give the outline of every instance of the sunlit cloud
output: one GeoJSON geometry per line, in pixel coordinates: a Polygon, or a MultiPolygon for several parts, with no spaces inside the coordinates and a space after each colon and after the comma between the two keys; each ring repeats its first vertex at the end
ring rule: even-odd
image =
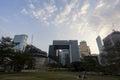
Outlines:
{"type": "Polygon", "coordinates": [[[97,2],[94,2],[95,6],[94,6],[89,2],[92,0],[84,0],[83,3],[79,2],[83,0],[76,0],[72,1],[67,0],[61,0],[61,2],[63,1],[65,5],[59,6],[56,3],[58,2],[55,0],[50,0],[50,2],[49,3],[45,2],[44,3],[42,6],[40,6],[37,4],[35,4],[35,3],[40,0],[36,0],[35,2],[31,1],[32,2],[28,3],[29,5],[29,7],[26,7],[21,10],[21,13],[29,15],[38,20],[44,24],[48,23],[51,27],[52,24],[58,30],[58,38],[67,39],[78,39],[79,41],[85,39],[87,42],[88,40],[88,45],[90,45],[93,52],[94,54],[97,49],[96,46],[97,46],[95,40],[98,35],[102,36],[103,38],[113,30],[111,29],[115,29],[119,30],[120,28],[120,0],[94,0],[97,2]],[[115,26],[112,26],[112,24],[115,24],[115,26]],[[65,32],[67,32],[66,34],[65,36],[65,32]],[[69,3],[67,2],[69,1],[69,3]],[[60,31],[61,30],[63,31],[60,31]]]}
{"type": "MultiPolygon", "coordinates": [[[[65,6],[62,11],[58,14],[56,14],[56,18],[55,16],[53,23],[57,26],[61,24],[69,24],[71,19],[75,19],[73,20],[77,19],[75,17],[75,15],[72,15],[73,11],[73,9],[77,8],[77,4],[78,6],[77,1],[78,0],[74,0],[76,1],[72,1],[71,3],[65,5],[65,6]]],[[[77,16],[76,15],[76,17],[77,17],[77,16]]]]}
{"type": "MultiPolygon", "coordinates": [[[[94,11],[96,16],[98,16],[101,20],[100,24],[97,26],[101,26],[102,29],[101,30],[105,27],[106,28],[108,28],[103,31],[106,32],[106,33],[112,31],[112,29],[116,29],[117,28],[113,26],[114,27],[109,27],[113,25],[111,24],[116,24],[116,26],[119,26],[120,16],[119,18],[120,14],[119,15],[120,11],[120,8],[117,7],[120,7],[120,0],[113,0],[115,1],[111,0],[101,0],[95,10],[96,11],[94,11]],[[98,6],[101,5],[103,6],[98,6]],[[108,25],[110,26],[105,26],[108,25]]],[[[120,28],[120,27],[116,27],[118,28],[120,28]]]]}
{"type": "Polygon", "coordinates": [[[84,4],[81,9],[81,14],[86,14],[88,9],[90,5],[88,2],[84,4]]]}
{"type": "Polygon", "coordinates": [[[98,4],[95,9],[98,10],[105,5],[102,0],[100,0],[98,4]]]}

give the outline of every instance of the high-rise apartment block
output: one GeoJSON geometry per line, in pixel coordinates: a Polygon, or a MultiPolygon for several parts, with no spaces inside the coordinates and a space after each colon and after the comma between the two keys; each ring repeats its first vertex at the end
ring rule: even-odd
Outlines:
{"type": "Polygon", "coordinates": [[[15,35],[13,41],[13,42],[17,44],[16,45],[14,48],[15,51],[24,51],[27,44],[27,40],[28,36],[26,35],[15,35]]]}

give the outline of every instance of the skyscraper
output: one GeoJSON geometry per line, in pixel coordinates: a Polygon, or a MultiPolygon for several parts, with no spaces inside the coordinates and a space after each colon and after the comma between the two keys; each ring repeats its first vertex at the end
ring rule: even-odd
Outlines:
{"type": "Polygon", "coordinates": [[[102,41],[99,35],[96,39],[97,45],[98,45],[99,53],[102,53],[103,52],[103,48],[102,41]]]}
{"type": "Polygon", "coordinates": [[[15,51],[24,51],[27,44],[27,40],[28,36],[26,35],[15,35],[13,41],[14,43],[18,43],[17,44],[14,48],[15,51]]]}
{"type": "Polygon", "coordinates": [[[90,50],[89,45],[88,47],[86,41],[81,41],[80,44],[80,51],[83,57],[84,56],[89,56],[90,54],[90,50]]]}
{"type": "Polygon", "coordinates": [[[115,46],[116,42],[120,41],[120,32],[119,31],[115,31],[113,32],[103,39],[103,44],[104,42],[105,49],[109,49],[115,46]]]}
{"type": "Polygon", "coordinates": [[[120,58],[119,53],[119,47],[115,46],[120,44],[117,44],[117,42],[120,42],[120,31],[115,31],[115,30],[103,39],[104,47],[107,54],[109,54],[110,57],[111,55],[110,59],[106,58],[103,58],[103,60],[104,62],[102,63],[107,64],[117,64],[115,63],[119,64],[117,63],[120,58]],[[118,49],[117,50],[117,48],[118,48],[118,49]]]}

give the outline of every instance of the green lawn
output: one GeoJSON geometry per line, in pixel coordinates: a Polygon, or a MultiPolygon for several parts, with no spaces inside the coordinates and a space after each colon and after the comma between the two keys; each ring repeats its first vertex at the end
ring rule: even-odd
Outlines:
{"type": "MultiPolygon", "coordinates": [[[[0,80],[80,80],[82,79],[77,79],[77,77],[78,73],[70,72],[47,72],[42,71],[38,72],[29,72],[15,73],[0,73],[0,80]]],[[[98,75],[100,76],[94,75],[88,75],[88,78],[83,80],[120,80],[120,76],[102,76],[98,75]]]]}

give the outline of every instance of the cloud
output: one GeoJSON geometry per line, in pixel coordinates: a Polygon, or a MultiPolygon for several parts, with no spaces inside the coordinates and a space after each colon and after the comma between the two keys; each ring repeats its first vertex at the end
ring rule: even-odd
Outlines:
{"type": "Polygon", "coordinates": [[[101,0],[100,1],[98,5],[97,5],[95,9],[97,10],[104,6],[105,5],[103,1],[101,0]]]}
{"type": "Polygon", "coordinates": [[[56,6],[54,5],[47,5],[46,3],[45,9],[47,12],[52,14],[53,13],[57,10],[56,6]]]}
{"type": "Polygon", "coordinates": [[[120,8],[117,7],[120,7],[120,0],[101,0],[96,7],[94,13],[95,11],[95,15],[99,17],[100,20],[101,18],[101,21],[99,25],[97,26],[103,25],[101,26],[105,26],[101,28],[107,27],[106,32],[106,33],[110,31],[112,31],[112,29],[116,28],[114,27],[109,27],[105,25],[113,26],[112,25],[112,24],[116,24],[117,27],[119,25],[120,17],[120,13],[119,15],[120,11],[120,8]]]}
{"type": "Polygon", "coordinates": [[[29,5],[29,8],[34,9],[35,9],[35,7],[31,2],[29,5]]]}
{"type": "Polygon", "coordinates": [[[22,14],[28,14],[29,13],[24,7],[21,11],[22,14]]]}
{"type": "Polygon", "coordinates": [[[32,14],[31,15],[37,19],[44,22],[44,21],[50,23],[50,18],[51,20],[52,15],[54,15],[54,11],[55,12],[57,8],[56,9],[55,5],[47,5],[47,3],[43,9],[33,10],[32,9],[32,14]]]}
{"type": "Polygon", "coordinates": [[[103,38],[114,29],[120,29],[120,0],[95,0],[95,2],[89,2],[92,0],[70,0],[72,1],[66,0],[61,0],[65,3],[61,6],[60,4],[59,7],[56,3],[58,2],[55,0],[50,0],[50,2],[43,2],[43,4],[42,5],[34,4],[40,0],[36,0],[35,2],[31,2],[29,3],[29,7],[25,8],[24,8],[20,11],[24,14],[30,15],[31,16],[36,19],[37,19],[42,23],[40,24],[45,24],[47,23],[55,27],[58,31],[58,38],[73,39],[84,40],[88,41],[88,45],[90,45],[92,49],[93,53],[95,51],[97,46],[95,40],[98,35],[102,36],[103,38]],[[114,24],[116,25],[112,27],[112,24],[114,24]],[[65,36],[65,32],[67,32],[66,34],[65,36]]]}
{"type": "Polygon", "coordinates": [[[84,4],[81,9],[81,14],[86,14],[88,9],[90,5],[88,2],[84,4]]]}
{"type": "Polygon", "coordinates": [[[111,0],[101,0],[95,10],[95,14],[105,19],[106,18],[108,18],[109,19],[114,17],[115,18],[119,16],[120,10],[118,7],[120,7],[120,1],[118,0],[113,0],[115,1],[111,0]],[[103,4],[105,4],[100,7],[97,7],[100,5],[103,4]]]}
{"type": "Polygon", "coordinates": [[[37,0],[35,1],[29,1],[29,6],[27,8],[23,8],[21,11],[21,13],[30,15],[31,16],[34,18],[38,19],[39,21],[44,23],[47,24],[45,23],[49,24],[50,22],[51,17],[55,14],[54,13],[57,9],[57,8],[54,4],[54,0],[50,0],[50,3],[44,3],[43,6],[39,5],[41,6],[34,4],[39,2],[37,0]]]}
{"type": "Polygon", "coordinates": [[[65,6],[62,11],[58,14],[56,16],[53,22],[55,25],[56,23],[56,27],[57,26],[61,24],[67,24],[68,23],[69,25],[70,21],[71,15],[73,19],[74,18],[75,21],[76,19],[76,17],[72,15],[73,11],[73,9],[75,9],[77,7],[78,3],[77,2],[79,1],[75,0],[75,1],[71,1],[71,3],[65,5],[65,6]]]}
{"type": "Polygon", "coordinates": [[[79,0],[75,0],[73,3],[72,1],[68,4],[66,4],[66,5],[62,11],[58,14],[57,13],[56,17],[53,22],[56,26],[60,26],[64,25],[65,26],[69,26],[70,29],[74,29],[74,27],[77,31],[79,33],[81,29],[81,27],[86,27],[82,25],[84,24],[85,26],[87,23],[87,19],[86,19],[88,15],[86,15],[88,12],[88,10],[90,6],[89,2],[86,0],[83,2],[85,4],[81,4],[80,5],[79,0]]]}
{"type": "Polygon", "coordinates": [[[39,10],[35,11],[32,11],[32,16],[36,18],[37,19],[41,19],[45,20],[46,18],[45,11],[43,10],[39,10]]]}

